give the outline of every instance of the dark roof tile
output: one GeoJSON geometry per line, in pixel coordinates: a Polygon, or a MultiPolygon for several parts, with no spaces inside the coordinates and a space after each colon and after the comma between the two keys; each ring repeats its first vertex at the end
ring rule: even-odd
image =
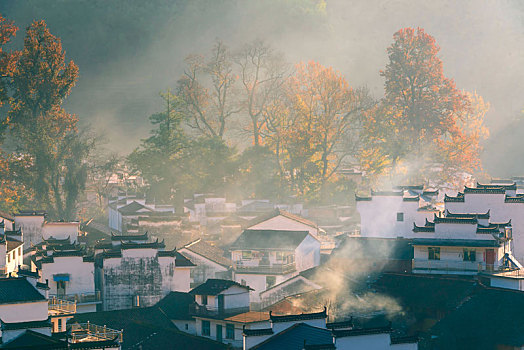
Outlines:
{"type": "Polygon", "coordinates": [[[249,337],[250,336],[255,336],[270,335],[274,334],[272,328],[266,328],[262,329],[244,329],[243,332],[244,335],[249,337]]]}
{"type": "Polygon", "coordinates": [[[0,279],[0,304],[16,303],[25,302],[38,301],[42,301],[46,298],[30,283],[29,283],[24,276],[23,278],[10,278],[0,279]]]}
{"type": "Polygon", "coordinates": [[[193,295],[189,293],[177,292],[170,292],[169,294],[159,301],[156,305],[159,309],[163,311],[171,320],[192,320],[192,312],[197,304],[196,303],[193,295]]]}
{"type": "Polygon", "coordinates": [[[270,320],[272,323],[293,322],[299,321],[319,319],[323,319],[327,318],[327,311],[325,307],[324,310],[320,312],[314,313],[305,313],[293,315],[281,315],[283,316],[272,315],[272,313],[270,310],[270,320]]]}
{"type": "Polygon", "coordinates": [[[2,326],[2,330],[16,330],[20,329],[37,328],[51,328],[51,323],[49,317],[48,319],[37,321],[17,322],[13,322],[9,323],[4,321],[1,321],[2,326]]]}
{"type": "Polygon", "coordinates": [[[227,268],[232,267],[232,261],[224,256],[224,251],[217,247],[211,245],[207,243],[200,238],[190,243],[186,244],[183,248],[184,248],[192,252],[208,259],[214,262],[227,268]]]}
{"type": "Polygon", "coordinates": [[[524,307],[524,292],[511,290],[479,287],[477,293],[463,303],[453,312],[449,314],[428,331],[432,348],[439,349],[464,349],[468,348],[487,349],[495,349],[502,345],[512,348],[519,348],[524,346],[524,315],[522,311],[524,307]],[[495,315],[496,322],[488,322],[485,315],[495,315]]]}
{"type": "Polygon", "coordinates": [[[242,285],[237,282],[231,280],[217,279],[208,279],[206,282],[198,286],[189,292],[194,295],[217,295],[231,287],[236,286],[249,290],[252,288],[242,285]]]}
{"type": "Polygon", "coordinates": [[[12,340],[6,343],[2,344],[1,349],[49,349],[68,349],[68,344],[64,341],[28,329],[19,336],[12,340]]]}

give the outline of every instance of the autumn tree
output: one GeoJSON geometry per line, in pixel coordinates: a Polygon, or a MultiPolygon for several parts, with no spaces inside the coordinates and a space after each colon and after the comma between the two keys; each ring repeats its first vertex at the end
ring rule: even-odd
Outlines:
{"type": "Polygon", "coordinates": [[[286,97],[282,104],[269,104],[266,114],[268,129],[274,131],[267,134],[268,140],[281,164],[282,173],[288,180],[293,192],[300,195],[314,197],[327,182],[333,180],[336,172],[344,161],[356,156],[361,115],[370,106],[371,102],[366,91],[352,89],[340,73],[314,62],[297,65],[295,74],[288,79],[285,90],[286,97]]]}
{"type": "MultiPolygon", "coordinates": [[[[0,152],[0,209],[9,211],[17,209],[24,197],[24,187],[15,181],[15,177],[11,165],[13,157],[2,150],[0,152]]],[[[13,64],[16,58],[16,53],[5,51],[3,46],[9,42],[16,33],[18,28],[11,22],[7,20],[0,15],[0,108],[9,100],[8,92],[9,78],[12,74],[13,68],[13,64]]],[[[0,124],[0,139],[3,139],[3,133],[7,124],[4,116],[2,116],[0,124]]]]}
{"type": "Polygon", "coordinates": [[[66,112],[61,106],[64,99],[68,96],[78,77],[78,68],[72,61],[67,64],[60,40],[50,33],[44,21],[35,21],[27,29],[23,48],[19,53],[11,77],[12,94],[11,105],[7,121],[15,138],[19,154],[30,157],[30,164],[24,178],[19,179],[34,189],[35,199],[40,207],[48,210],[52,217],[63,219],[74,219],[76,204],[85,185],[87,168],[85,161],[92,146],[92,140],[83,137],[78,131],[76,117],[66,112]]]}
{"type": "Polygon", "coordinates": [[[489,108],[489,103],[485,102],[483,98],[475,93],[465,93],[470,107],[465,110],[457,117],[453,126],[447,134],[437,140],[438,156],[443,166],[442,176],[443,180],[452,179],[455,172],[473,172],[481,169],[480,158],[480,154],[482,150],[481,142],[489,137],[489,131],[484,122],[484,118],[489,108]]]}
{"type": "Polygon", "coordinates": [[[436,44],[435,39],[420,28],[404,28],[394,34],[394,43],[387,49],[389,61],[381,75],[385,78],[384,116],[394,132],[404,136],[404,142],[395,144],[392,155],[394,162],[409,152],[421,150],[425,144],[431,143],[441,136],[449,132],[453,126],[458,115],[468,108],[468,98],[455,87],[454,81],[444,76],[442,61],[438,56],[439,48],[436,44]]]}
{"type": "Polygon", "coordinates": [[[241,98],[242,111],[247,114],[250,120],[250,129],[253,139],[253,146],[258,147],[261,143],[261,133],[262,129],[265,125],[264,111],[271,102],[272,98],[284,82],[289,70],[282,57],[262,41],[256,40],[243,46],[241,50],[235,55],[235,61],[239,68],[239,77],[243,90],[243,94],[241,98]]]}
{"type": "Polygon", "coordinates": [[[0,13],[0,108],[8,99],[8,95],[7,91],[8,79],[11,74],[13,70],[13,64],[16,57],[16,53],[5,51],[2,47],[9,42],[13,36],[15,36],[18,28],[11,22],[2,17],[0,13]]]}
{"type": "Polygon", "coordinates": [[[389,61],[381,75],[385,78],[385,97],[366,117],[364,123],[365,146],[362,152],[362,162],[364,169],[372,173],[389,172],[393,176],[400,171],[404,172],[408,181],[434,180],[440,177],[448,179],[446,172],[472,171],[480,166],[479,156],[480,143],[486,131],[482,123],[486,106],[478,96],[472,96],[457,89],[453,80],[444,76],[442,62],[438,55],[439,49],[434,38],[421,29],[405,28],[394,34],[394,43],[387,49],[389,61]]]}
{"type": "Polygon", "coordinates": [[[233,90],[236,79],[233,69],[233,64],[229,50],[221,41],[217,41],[209,58],[199,55],[191,55],[186,58],[187,66],[182,77],[178,81],[177,95],[182,100],[182,111],[186,117],[187,125],[200,135],[213,138],[223,138],[231,118],[235,114],[240,110],[238,104],[233,95],[233,90]]]}

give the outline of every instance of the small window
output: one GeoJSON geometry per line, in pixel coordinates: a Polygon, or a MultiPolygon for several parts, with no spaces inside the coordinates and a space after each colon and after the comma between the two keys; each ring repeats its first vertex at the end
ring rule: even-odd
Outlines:
{"type": "Polygon", "coordinates": [[[203,295],[201,296],[202,304],[203,305],[207,305],[208,303],[208,297],[207,295],[203,295]]]}
{"type": "Polygon", "coordinates": [[[205,320],[202,320],[202,335],[205,336],[210,336],[210,322],[205,320]]]}
{"type": "Polygon", "coordinates": [[[9,263],[11,259],[10,256],[10,254],[7,254],[7,262],[9,263]]]}
{"type": "Polygon", "coordinates": [[[404,220],[404,213],[400,212],[398,212],[397,215],[397,221],[399,222],[403,222],[404,220]]]}
{"type": "Polygon", "coordinates": [[[267,289],[275,285],[276,281],[276,277],[274,276],[266,276],[266,289],[267,289]]]}
{"type": "Polygon", "coordinates": [[[431,260],[440,260],[440,247],[428,247],[428,259],[431,260]]]}
{"type": "Polygon", "coordinates": [[[474,249],[470,249],[464,248],[463,255],[463,261],[468,261],[475,262],[476,260],[476,252],[474,249]]]}
{"type": "Polygon", "coordinates": [[[278,260],[279,262],[284,260],[284,253],[282,252],[277,251],[275,254],[277,262],[278,260]]]}
{"type": "Polygon", "coordinates": [[[241,280],[241,284],[242,286],[246,286],[247,284],[246,280],[242,279],[241,280]]]}
{"type": "Polygon", "coordinates": [[[62,330],[62,319],[60,318],[58,318],[57,329],[58,332],[61,332],[62,330]]]}
{"type": "Polygon", "coordinates": [[[19,247],[19,255],[22,255],[22,247],[19,247]]]}
{"type": "Polygon", "coordinates": [[[233,340],[235,339],[235,335],[234,324],[226,324],[226,339],[229,339],[233,340]]]}
{"type": "Polygon", "coordinates": [[[251,260],[253,255],[252,252],[253,251],[242,251],[242,259],[245,260],[251,260]]]}
{"type": "Polygon", "coordinates": [[[188,330],[188,325],[186,322],[185,326],[185,330],[188,330]]]}
{"type": "Polygon", "coordinates": [[[58,296],[65,296],[66,294],[66,281],[60,280],[61,281],[56,281],[57,285],[57,292],[58,296]]]}

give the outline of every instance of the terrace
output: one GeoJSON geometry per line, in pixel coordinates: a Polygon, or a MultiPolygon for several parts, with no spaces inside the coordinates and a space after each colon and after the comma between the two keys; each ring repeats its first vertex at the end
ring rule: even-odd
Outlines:
{"type": "Polygon", "coordinates": [[[48,300],[48,314],[52,316],[72,314],[76,314],[76,302],[73,301],[73,302],[61,299],[55,298],[57,297],[53,297],[48,300]]]}
{"type": "Polygon", "coordinates": [[[105,326],[99,326],[88,322],[86,323],[75,323],[71,325],[71,337],[70,339],[71,343],[81,343],[99,341],[112,340],[116,340],[121,343],[123,342],[123,330],[116,330],[109,328],[105,326]]]}

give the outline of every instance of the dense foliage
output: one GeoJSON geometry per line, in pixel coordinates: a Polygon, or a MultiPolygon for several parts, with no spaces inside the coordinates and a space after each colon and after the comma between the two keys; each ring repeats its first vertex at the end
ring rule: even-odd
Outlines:
{"type": "MultiPolygon", "coordinates": [[[[480,143],[488,134],[482,120],[489,106],[480,96],[458,90],[453,80],[445,77],[435,40],[421,29],[404,28],[394,34],[393,42],[387,50],[389,61],[381,74],[385,79],[385,95],[376,101],[365,88],[353,86],[338,72],[317,62],[290,64],[265,42],[257,40],[232,49],[219,40],[205,53],[188,55],[184,72],[173,89],[161,94],[163,105],[159,112],[150,115],[151,133],[126,159],[126,165],[145,179],[149,196],[157,201],[174,203],[194,193],[212,192],[241,198],[260,197],[282,200],[293,198],[317,203],[346,202],[353,185],[340,170],[348,168],[363,169],[370,180],[406,172],[406,179],[420,181],[455,181],[456,174],[480,170],[480,143]]],[[[60,40],[51,34],[43,21],[36,21],[28,27],[21,51],[8,52],[2,48],[17,31],[13,24],[0,17],[0,103],[8,103],[9,110],[3,119],[3,150],[0,161],[2,208],[14,210],[31,202],[59,219],[73,219],[87,183],[95,190],[99,206],[103,206],[102,198],[109,190],[109,178],[122,164],[116,156],[102,157],[100,153],[93,154],[94,140],[79,129],[77,117],[64,111],[62,105],[78,78],[78,68],[72,61],[67,64],[60,40]]]]}

